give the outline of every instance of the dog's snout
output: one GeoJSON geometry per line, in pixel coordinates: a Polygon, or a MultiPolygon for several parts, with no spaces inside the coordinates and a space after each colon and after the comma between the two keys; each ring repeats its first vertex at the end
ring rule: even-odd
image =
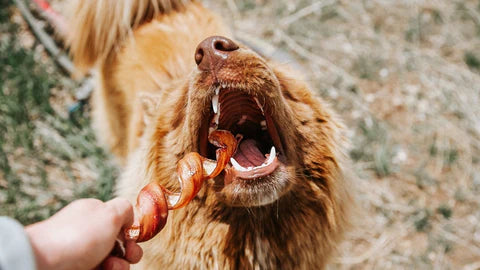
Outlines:
{"type": "Polygon", "coordinates": [[[235,42],[225,37],[221,36],[211,36],[200,42],[196,49],[195,54],[195,61],[199,69],[203,71],[214,70],[217,68],[219,68],[228,57],[231,52],[237,50],[239,47],[235,42]]]}

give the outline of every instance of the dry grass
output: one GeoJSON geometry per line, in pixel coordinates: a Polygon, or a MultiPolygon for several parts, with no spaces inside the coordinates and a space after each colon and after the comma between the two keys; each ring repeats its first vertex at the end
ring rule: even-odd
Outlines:
{"type": "Polygon", "coordinates": [[[480,1],[444,1],[382,0],[360,1],[326,0],[321,1],[305,0],[294,1],[288,0],[266,1],[262,0],[228,1],[208,1],[208,5],[217,10],[226,18],[233,18],[230,22],[237,35],[245,39],[262,40],[291,54],[295,61],[280,55],[279,64],[298,64],[305,72],[305,77],[321,96],[330,101],[345,120],[353,145],[350,151],[354,164],[358,199],[364,211],[356,228],[341,247],[332,269],[480,269],[480,1]]]}

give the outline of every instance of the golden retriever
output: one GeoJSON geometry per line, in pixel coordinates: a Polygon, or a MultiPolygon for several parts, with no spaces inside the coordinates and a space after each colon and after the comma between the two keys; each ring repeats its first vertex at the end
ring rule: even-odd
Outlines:
{"type": "Polygon", "coordinates": [[[175,174],[176,163],[188,152],[197,152],[206,157],[214,158],[214,147],[207,142],[209,131],[217,129],[227,130],[240,139],[238,149],[224,173],[206,182],[200,192],[187,207],[171,212],[165,228],[153,239],[143,244],[144,256],[138,269],[323,269],[340,242],[349,222],[349,207],[352,203],[350,186],[345,173],[346,158],[343,153],[346,143],[341,122],[324,101],[313,94],[308,85],[293,71],[264,58],[234,39],[222,19],[197,1],[153,0],[77,0],[69,3],[70,11],[68,41],[77,68],[82,72],[94,67],[96,86],[93,97],[93,121],[99,138],[118,158],[124,167],[124,172],[117,185],[117,194],[134,202],[139,191],[146,184],[155,181],[170,189],[179,189],[175,174]]]}

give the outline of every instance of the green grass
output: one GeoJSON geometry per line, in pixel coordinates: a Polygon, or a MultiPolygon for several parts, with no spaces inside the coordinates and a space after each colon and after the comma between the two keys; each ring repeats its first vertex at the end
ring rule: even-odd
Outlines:
{"type": "Polygon", "coordinates": [[[354,61],[352,69],[352,72],[356,73],[359,77],[363,79],[367,79],[378,80],[380,70],[384,67],[384,64],[382,60],[377,57],[373,56],[361,55],[354,61]]]}
{"type": "Polygon", "coordinates": [[[358,123],[357,132],[358,136],[354,137],[354,143],[355,147],[350,151],[350,155],[353,160],[367,162],[372,170],[380,177],[389,175],[396,170],[392,160],[396,153],[395,146],[390,137],[386,126],[377,119],[369,118],[358,123]]]}
{"type": "Polygon", "coordinates": [[[422,210],[418,210],[414,215],[414,223],[416,230],[420,232],[424,232],[430,229],[431,227],[431,220],[430,222],[431,217],[431,213],[429,209],[420,209],[422,210]]]}
{"type": "Polygon", "coordinates": [[[467,51],[469,52],[465,52],[464,56],[464,60],[467,65],[472,69],[480,70],[480,60],[473,52],[467,51]]]}
{"type": "MultiPolygon", "coordinates": [[[[11,7],[11,1],[0,0],[0,67],[0,214],[14,217],[25,225],[46,218],[71,201],[83,197],[93,197],[106,200],[112,197],[114,181],[117,174],[115,167],[110,163],[107,155],[96,143],[88,117],[88,110],[76,112],[69,117],[63,117],[52,107],[52,102],[58,102],[59,97],[52,95],[51,88],[59,87],[71,96],[75,87],[75,83],[64,83],[70,81],[47,58],[40,55],[38,51],[23,47],[18,38],[19,26],[9,22],[11,7]],[[79,165],[92,175],[96,175],[97,180],[82,176],[78,171],[79,165]]],[[[67,107],[67,103],[59,107],[67,107]]]]}
{"type": "Polygon", "coordinates": [[[448,205],[444,204],[443,204],[439,206],[436,211],[441,214],[444,218],[449,219],[452,215],[453,211],[448,205]]]}

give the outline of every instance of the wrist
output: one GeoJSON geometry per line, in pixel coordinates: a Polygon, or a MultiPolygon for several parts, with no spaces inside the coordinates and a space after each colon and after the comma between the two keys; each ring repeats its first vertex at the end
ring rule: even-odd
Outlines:
{"type": "Polygon", "coordinates": [[[51,235],[44,230],[45,221],[37,223],[27,226],[25,229],[26,232],[30,241],[31,246],[34,253],[36,264],[38,270],[55,269],[60,269],[57,267],[59,264],[59,257],[55,246],[52,242],[51,235]]]}

